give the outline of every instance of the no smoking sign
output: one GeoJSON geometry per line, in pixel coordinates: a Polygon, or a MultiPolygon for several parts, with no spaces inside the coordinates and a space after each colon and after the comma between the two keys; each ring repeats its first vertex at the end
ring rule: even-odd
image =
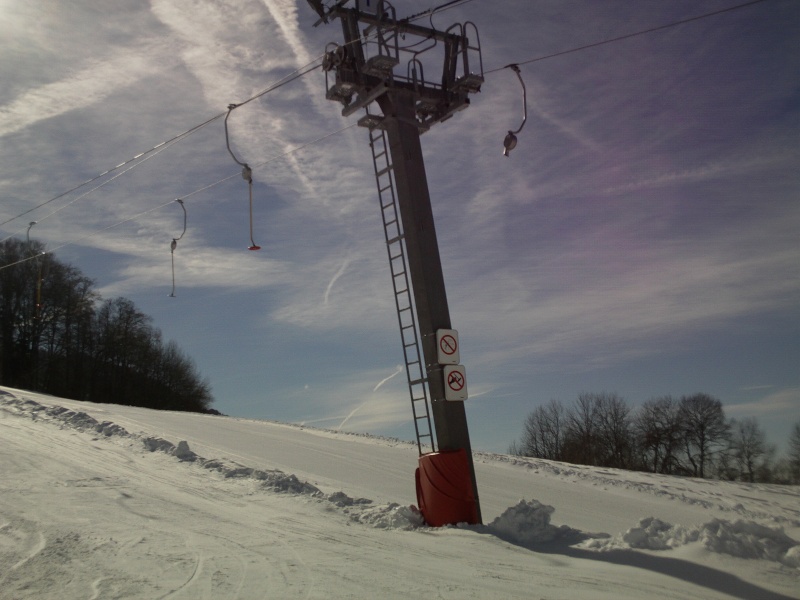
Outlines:
{"type": "Polygon", "coordinates": [[[444,376],[445,400],[450,401],[461,401],[466,400],[468,396],[465,369],[463,365],[446,365],[443,370],[444,376]]]}

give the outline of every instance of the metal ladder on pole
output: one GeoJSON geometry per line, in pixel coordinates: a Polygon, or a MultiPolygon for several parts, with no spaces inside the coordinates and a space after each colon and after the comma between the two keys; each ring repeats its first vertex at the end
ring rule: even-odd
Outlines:
{"type": "Polygon", "coordinates": [[[397,205],[393,171],[385,131],[378,126],[369,128],[370,143],[390,266],[395,301],[402,344],[418,448],[420,455],[435,451],[435,443],[432,431],[426,372],[421,351],[406,257],[405,241],[397,205]]]}

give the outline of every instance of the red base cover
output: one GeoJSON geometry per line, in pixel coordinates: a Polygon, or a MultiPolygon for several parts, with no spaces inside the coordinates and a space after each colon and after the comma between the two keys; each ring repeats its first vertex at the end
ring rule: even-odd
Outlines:
{"type": "Polygon", "coordinates": [[[445,451],[423,455],[419,459],[419,467],[416,471],[416,488],[418,504],[423,517],[428,525],[436,527],[464,522],[471,524],[478,524],[478,513],[472,487],[472,481],[465,449],[453,451],[445,451]]]}

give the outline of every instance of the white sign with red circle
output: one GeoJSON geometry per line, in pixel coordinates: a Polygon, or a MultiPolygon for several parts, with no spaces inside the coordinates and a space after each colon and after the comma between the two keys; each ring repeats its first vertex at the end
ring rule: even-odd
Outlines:
{"type": "Polygon", "coordinates": [[[457,365],[460,361],[460,355],[458,339],[458,331],[451,329],[441,329],[436,331],[437,351],[437,360],[439,364],[446,365],[457,365]]]}
{"type": "Polygon", "coordinates": [[[446,365],[443,370],[444,376],[445,400],[450,401],[461,401],[466,400],[468,396],[465,369],[464,365],[446,365]]]}

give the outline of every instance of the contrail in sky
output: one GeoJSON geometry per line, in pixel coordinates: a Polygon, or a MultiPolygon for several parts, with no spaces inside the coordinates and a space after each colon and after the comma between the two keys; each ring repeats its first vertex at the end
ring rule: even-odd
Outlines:
{"type": "Polygon", "coordinates": [[[327,287],[323,296],[323,302],[326,306],[328,303],[329,296],[333,286],[336,282],[343,274],[348,266],[351,260],[346,259],[343,263],[339,269],[334,275],[330,281],[327,287]]]}
{"type": "MultiPolygon", "coordinates": [[[[374,393],[383,385],[397,375],[402,372],[402,366],[398,364],[396,371],[387,377],[382,380],[377,384],[373,390],[374,393]]],[[[366,404],[370,400],[368,400],[358,406],[352,411],[348,414],[338,427],[337,430],[340,430],[355,413],[366,404]]]]}

